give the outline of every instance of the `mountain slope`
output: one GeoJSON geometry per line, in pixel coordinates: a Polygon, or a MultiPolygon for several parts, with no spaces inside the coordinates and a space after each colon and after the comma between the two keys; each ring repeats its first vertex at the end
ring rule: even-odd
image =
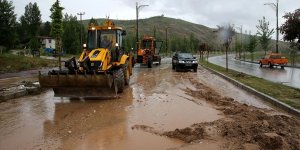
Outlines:
{"type": "MultiPolygon", "coordinates": [[[[196,38],[202,43],[207,43],[212,46],[214,46],[217,50],[221,46],[215,43],[218,36],[217,33],[213,32],[215,29],[210,28],[203,25],[193,23],[179,19],[169,18],[167,17],[157,16],[149,18],[145,19],[139,19],[139,36],[140,40],[144,35],[153,35],[156,28],[156,35],[157,39],[161,39],[161,40],[165,41],[166,33],[166,27],[168,27],[168,39],[177,38],[181,39],[185,38],[189,39],[190,35],[193,33],[196,38]]],[[[127,36],[135,37],[136,31],[136,20],[113,20],[117,26],[120,26],[127,31],[127,36]]],[[[279,48],[284,51],[289,50],[289,43],[284,42],[280,41],[279,44],[279,48]]],[[[234,43],[237,38],[239,42],[241,37],[239,33],[235,35],[238,37],[233,39],[232,45],[234,48],[234,43]]],[[[271,49],[275,50],[275,40],[271,40],[271,49]]],[[[102,24],[106,19],[100,18],[97,19],[98,24],[102,24]]],[[[90,20],[83,20],[84,26],[85,24],[86,28],[90,20]]],[[[248,35],[243,34],[243,40],[247,39],[248,35]]],[[[258,43],[257,50],[262,50],[258,43]]]]}

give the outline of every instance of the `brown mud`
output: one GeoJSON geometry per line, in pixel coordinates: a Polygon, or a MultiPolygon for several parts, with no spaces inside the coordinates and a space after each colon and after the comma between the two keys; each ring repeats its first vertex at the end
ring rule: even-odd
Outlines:
{"type": "Polygon", "coordinates": [[[217,140],[219,139],[222,143],[217,149],[291,149],[293,150],[300,149],[300,122],[298,119],[291,116],[280,114],[274,114],[272,110],[259,108],[245,104],[242,104],[229,97],[223,97],[213,89],[193,78],[189,78],[191,83],[194,85],[195,89],[188,88],[184,90],[187,94],[199,100],[203,99],[214,106],[218,110],[222,111],[225,117],[215,121],[198,123],[182,129],[176,129],[172,131],[157,131],[151,127],[140,125],[133,126],[133,129],[139,129],[162,136],[165,136],[181,140],[187,143],[198,143],[202,140],[208,140],[212,139],[217,140]]]}

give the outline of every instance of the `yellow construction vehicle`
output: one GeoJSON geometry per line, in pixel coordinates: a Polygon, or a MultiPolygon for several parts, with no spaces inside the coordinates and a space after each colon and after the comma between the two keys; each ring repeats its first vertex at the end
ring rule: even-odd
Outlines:
{"type": "Polygon", "coordinates": [[[123,92],[124,86],[129,84],[130,77],[132,74],[132,58],[131,51],[125,51],[122,45],[122,38],[126,35],[126,31],[121,28],[116,26],[111,20],[107,20],[102,26],[94,26],[92,23],[88,28],[87,43],[83,45],[83,51],[77,63],[75,57],[65,61],[65,70],[53,70],[48,72],[48,74],[39,74],[40,87],[53,88],[55,96],[64,97],[107,97],[116,96],[118,93],[123,92]]]}

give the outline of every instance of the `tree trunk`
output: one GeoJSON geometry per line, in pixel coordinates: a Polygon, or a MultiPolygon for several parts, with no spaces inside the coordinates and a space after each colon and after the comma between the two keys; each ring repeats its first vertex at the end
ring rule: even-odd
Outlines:
{"type": "Polygon", "coordinates": [[[207,64],[208,64],[209,52],[208,50],[207,53],[207,64]]]}
{"type": "Polygon", "coordinates": [[[225,49],[226,57],[226,72],[228,72],[228,50],[229,46],[226,46],[226,51],[225,49]]]}

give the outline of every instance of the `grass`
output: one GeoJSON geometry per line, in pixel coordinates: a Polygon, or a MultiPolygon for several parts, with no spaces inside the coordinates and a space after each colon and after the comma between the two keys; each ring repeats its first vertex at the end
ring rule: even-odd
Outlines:
{"type": "Polygon", "coordinates": [[[272,82],[264,79],[249,75],[243,74],[239,72],[230,69],[227,73],[225,68],[209,63],[203,62],[202,65],[208,67],[224,74],[227,76],[236,80],[259,91],[277,99],[297,109],[300,109],[300,89],[295,88],[284,85],[277,83],[272,82]]]}
{"type": "Polygon", "coordinates": [[[10,54],[2,54],[4,55],[0,55],[0,73],[6,73],[17,72],[26,70],[37,69],[43,67],[55,67],[57,64],[58,63],[54,60],[49,60],[43,59],[36,57],[31,57],[21,56],[10,54]]]}

